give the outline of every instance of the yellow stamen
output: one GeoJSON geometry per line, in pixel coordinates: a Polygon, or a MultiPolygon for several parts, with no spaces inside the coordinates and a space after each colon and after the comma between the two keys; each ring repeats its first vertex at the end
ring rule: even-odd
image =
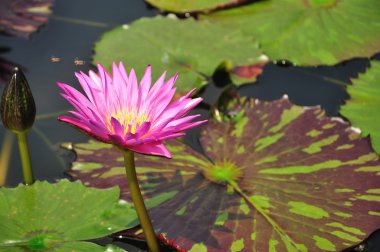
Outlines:
{"type": "Polygon", "coordinates": [[[128,133],[129,132],[133,134],[137,133],[136,132],[136,128],[146,122],[149,122],[148,114],[144,111],[139,111],[138,113],[136,109],[132,109],[128,110],[124,109],[123,110],[119,110],[114,113],[111,114],[107,119],[107,127],[110,132],[115,133],[115,129],[113,127],[111,123],[111,119],[112,117],[119,121],[119,122],[124,128],[124,134],[128,133]]]}

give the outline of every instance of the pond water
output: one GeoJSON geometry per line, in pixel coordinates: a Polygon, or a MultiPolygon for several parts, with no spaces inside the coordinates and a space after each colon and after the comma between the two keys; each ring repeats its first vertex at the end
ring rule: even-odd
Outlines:
{"type": "MultiPolygon", "coordinates": [[[[57,121],[56,117],[65,113],[72,107],[59,95],[60,91],[56,84],[57,81],[70,84],[79,88],[74,71],[82,71],[86,72],[93,67],[92,62],[93,45],[100,37],[102,33],[118,25],[132,22],[140,17],[157,15],[158,11],[148,6],[141,0],[119,0],[97,1],[85,0],[79,1],[71,0],[55,1],[50,21],[28,40],[20,38],[0,35],[0,46],[11,48],[8,52],[2,53],[0,56],[21,66],[27,77],[36,101],[37,111],[37,119],[32,130],[29,134],[32,161],[36,179],[53,181],[59,178],[65,177],[64,173],[74,155],[60,149],[60,143],[65,142],[84,142],[88,138],[67,125],[57,121]]],[[[259,77],[257,82],[243,85],[238,88],[239,94],[266,100],[272,100],[280,98],[286,93],[291,101],[299,105],[310,106],[321,105],[326,111],[328,115],[337,116],[339,107],[349,97],[345,90],[345,85],[350,83],[349,79],[364,71],[369,64],[368,59],[356,59],[338,65],[334,67],[304,68],[271,63],[265,66],[263,74],[259,77]]],[[[14,140],[6,182],[6,186],[15,186],[22,181],[21,165],[16,143],[14,140]]],[[[209,84],[204,92],[205,103],[213,104],[223,88],[217,85],[209,84]]],[[[197,141],[198,128],[189,132],[185,140],[192,146],[199,149],[197,141]]],[[[0,144],[4,140],[5,130],[0,127],[0,144]]],[[[208,110],[201,108],[197,111],[207,118],[208,110]]]]}

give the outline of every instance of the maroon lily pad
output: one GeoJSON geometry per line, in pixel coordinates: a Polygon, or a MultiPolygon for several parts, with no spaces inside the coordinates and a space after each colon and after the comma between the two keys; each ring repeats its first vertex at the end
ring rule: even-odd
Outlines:
{"type": "Polygon", "coordinates": [[[47,22],[49,16],[51,12],[51,9],[53,2],[52,0],[1,0],[0,17],[0,31],[12,35],[22,37],[28,37],[34,32],[42,25],[47,22]]]}
{"type": "MultiPolygon", "coordinates": [[[[164,232],[167,237],[189,251],[336,251],[358,243],[380,226],[380,163],[378,155],[372,151],[368,138],[362,138],[359,133],[342,120],[325,116],[324,111],[316,107],[306,108],[294,105],[284,98],[273,102],[264,102],[257,100],[247,100],[240,105],[231,105],[228,113],[231,119],[213,120],[201,130],[200,142],[209,158],[204,157],[182,143],[175,141],[166,142],[174,158],[168,161],[162,158],[137,155],[137,172],[156,232],[164,232]]],[[[130,200],[125,179],[122,155],[112,146],[91,141],[87,143],[74,145],[78,157],[69,173],[74,178],[96,187],[108,187],[118,184],[123,190],[122,198],[130,200]]]]}

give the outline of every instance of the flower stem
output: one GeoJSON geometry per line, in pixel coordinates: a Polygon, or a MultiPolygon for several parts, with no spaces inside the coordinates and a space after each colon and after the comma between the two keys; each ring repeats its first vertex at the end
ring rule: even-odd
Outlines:
{"type": "Polygon", "coordinates": [[[159,252],[159,248],[152,224],[150,219],[142,197],[137,178],[134,157],[134,152],[129,150],[124,151],[124,160],[127,177],[128,184],[131,195],[137,214],[145,236],[148,244],[148,246],[151,252],[159,252]]]}
{"type": "Polygon", "coordinates": [[[25,131],[23,132],[17,132],[16,135],[17,137],[19,150],[21,159],[23,172],[24,182],[26,185],[30,185],[34,183],[34,179],[32,170],[31,161],[28,143],[27,140],[27,132],[25,131]]]}

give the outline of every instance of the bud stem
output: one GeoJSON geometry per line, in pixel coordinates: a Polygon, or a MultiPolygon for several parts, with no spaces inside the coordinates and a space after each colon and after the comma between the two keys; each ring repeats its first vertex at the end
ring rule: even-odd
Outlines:
{"type": "Polygon", "coordinates": [[[29,147],[27,140],[27,132],[25,131],[23,132],[16,132],[17,139],[18,141],[18,145],[20,153],[20,157],[21,159],[23,172],[24,182],[26,185],[30,185],[34,183],[34,178],[32,170],[30,154],[29,147]]]}
{"type": "Polygon", "coordinates": [[[146,208],[144,203],[138,183],[134,159],[134,152],[129,150],[124,151],[124,160],[127,177],[128,184],[131,196],[141,225],[149,248],[149,251],[154,252],[159,252],[159,247],[154,231],[153,227],[146,208]]]}

